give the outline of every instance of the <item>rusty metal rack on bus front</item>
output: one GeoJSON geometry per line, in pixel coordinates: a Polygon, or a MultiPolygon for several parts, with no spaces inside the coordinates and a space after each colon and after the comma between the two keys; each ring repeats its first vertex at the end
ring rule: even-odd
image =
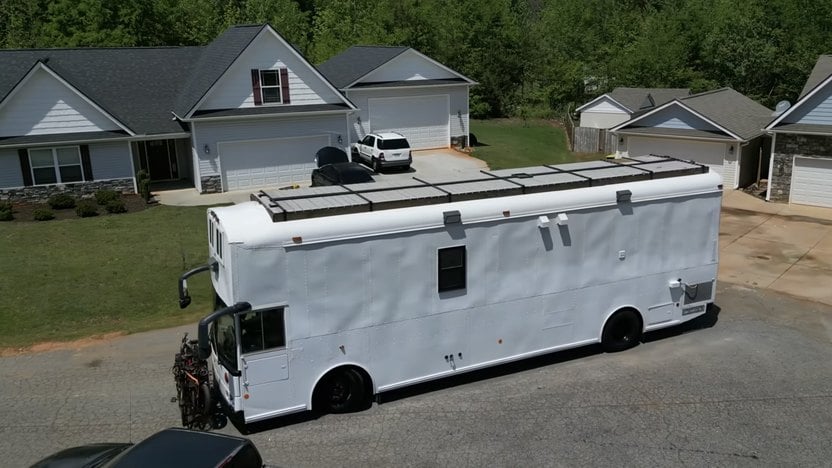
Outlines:
{"type": "Polygon", "coordinates": [[[251,195],[251,200],[261,203],[275,222],[336,215],[478,199],[564,190],[654,179],[676,177],[708,172],[708,166],[667,156],[648,155],[639,157],[537,166],[517,169],[489,170],[467,173],[457,173],[442,177],[414,177],[408,181],[371,183],[303,188],[286,191],[261,191],[251,195]]]}

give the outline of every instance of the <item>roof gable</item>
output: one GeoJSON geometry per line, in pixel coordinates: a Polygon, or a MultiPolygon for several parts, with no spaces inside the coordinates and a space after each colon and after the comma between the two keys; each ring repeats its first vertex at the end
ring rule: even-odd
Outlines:
{"type": "Polygon", "coordinates": [[[255,107],[252,85],[251,70],[281,69],[286,68],[289,82],[290,102],[289,107],[329,104],[335,104],[348,107],[355,107],[293,48],[286,42],[270,26],[264,26],[259,32],[238,55],[189,113],[182,117],[189,117],[198,112],[223,109],[238,109],[255,107]]]}
{"type": "Polygon", "coordinates": [[[795,124],[804,125],[832,125],[832,96],[832,56],[822,55],[818,60],[807,81],[800,98],[794,105],[778,116],[766,126],[766,130],[772,130],[779,126],[795,124]]]}
{"type": "Polygon", "coordinates": [[[184,131],[180,124],[172,120],[171,108],[188,76],[192,65],[201,48],[197,47],[159,47],[155,48],[90,48],[54,49],[0,50],[0,96],[7,96],[38,61],[42,62],[69,85],[98,106],[105,112],[137,134],[153,134],[178,133],[184,131]]]}
{"type": "Polygon", "coordinates": [[[624,106],[616,101],[608,95],[604,94],[577,109],[579,112],[602,113],[608,113],[628,114],[632,113],[624,106]]]}
{"type": "Polygon", "coordinates": [[[0,137],[110,131],[132,131],[67,82],[42,62],[37,62],[18,84],[7,93],[0,105],[0,137]]]}
{"type": "Polygon", "coordinates": [[[404,83],[413,84],[419,82],[430,84],[466,83],[472,85],[477,83],[463,75],[411,48],[403,47],[371,46],[353,46],[319,66],[319,70],[339,89],[372,85],[378,83],[404,83]]]}
{"type": "Polygon", "coordinates": [[[682,128],[686,125],[695,130],[713,131],[717,130],[739,140],[748,140],[760,135],[765,124],[770,118],[771,110],[730,88],[723,88],[677,99],[624,123],[613,129],[615,131],[631,127],[659,127],[661,123],[663,128],[682,128]],[[665,109],[672,109],[678,121],[672,119],[662,120],[665,116],[665,109]],[[689,114],[693,117],[682,118],[685,114],[689,114]]]}

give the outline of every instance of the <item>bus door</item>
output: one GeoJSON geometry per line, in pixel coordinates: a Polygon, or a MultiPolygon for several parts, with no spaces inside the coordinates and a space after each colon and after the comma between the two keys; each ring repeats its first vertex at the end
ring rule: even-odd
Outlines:
{"type": "Polygon", "coordinates": [[[281,382],[289,379],[288,352],[286,341],[284,307],[279,307],[251,311],[239,315],[242,390],[243,404],[245,408],[246,419],[280,408],[281,392],[275,390],[281,382]]]}

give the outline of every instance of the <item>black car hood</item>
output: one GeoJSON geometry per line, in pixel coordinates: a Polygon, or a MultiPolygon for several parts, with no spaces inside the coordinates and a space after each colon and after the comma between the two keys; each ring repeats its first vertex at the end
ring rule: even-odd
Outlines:
{"type": "Polygon", "coordinates": [[[102,443],[80,446],[66,449],[51,455],[35,463],[31,468],[67,468],[96,467],[108,461],[132,445],[131,443],[102,443]]]}

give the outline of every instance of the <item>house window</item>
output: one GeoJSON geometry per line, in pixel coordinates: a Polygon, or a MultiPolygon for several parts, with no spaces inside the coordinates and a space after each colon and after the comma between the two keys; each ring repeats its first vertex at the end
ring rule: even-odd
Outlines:
{"type": "Polygon", "coordinates": [[[29,157],[34,185],[42,185],[63,183],[80,182],[84,180],[82,171],[80,151],[78,147],[61,147],[57,148],[29,149],[29,157]]]}
{"type": "Polygon", "coordinates": [[[285,335],[284,312],[283,308],[265,310],[247,313],[240,316],[241,343],[242,352],[247,353],[256,352],[285,347],[286,340],[285,335]]]}
{"type": "Polygon", "coordinates": [[[441,292],[466,288],[466,250],[465,246],[438,249],[438,291],[441,292]]]}
{"type": "Polygon", "coordinates": [[[282,103],[282,98],[280,76],[279,70],[260,70],[260,78],[262,98],[262,103],[282,103]]]}

